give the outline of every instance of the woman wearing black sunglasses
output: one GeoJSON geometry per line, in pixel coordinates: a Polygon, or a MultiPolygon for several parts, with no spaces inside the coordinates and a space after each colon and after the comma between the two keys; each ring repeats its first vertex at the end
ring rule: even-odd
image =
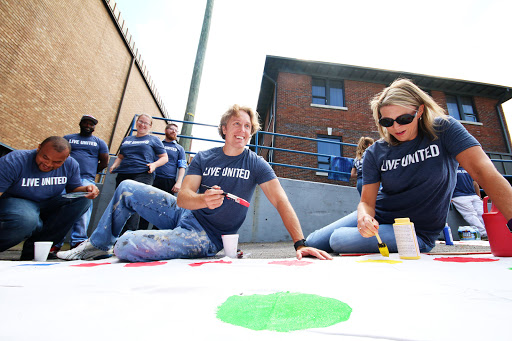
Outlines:
{"type": "Polygon", "coordinates": [[[512,226],[512,206],[506,204],[512,197],[512,188],[506,179],[498,172],[477,141],[458,121],[446,115],[443,109],[428,95],[409,80],[398,79],[371,100],[371,108],[381,138],[367,149],[363,164],[363,187],[357,211],[309,235],[305,244],[330,252],[343,253],[378,253],[377,241],[373,237],[377,231],[390,252],[398,252],[392,225],[395,218],[409,218],[415,225],[420,252],[428,252],[435,246],[435,242],[445,224],[452,193],[456,183],[456,171],[459,163],[481,185],[512,226]]]}

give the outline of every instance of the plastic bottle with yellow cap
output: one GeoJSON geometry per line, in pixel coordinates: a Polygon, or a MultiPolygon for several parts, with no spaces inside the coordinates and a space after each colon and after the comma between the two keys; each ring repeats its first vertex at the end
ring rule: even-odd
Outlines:
{"type": "Polygon", "coordinates": [[[411,222],[409,218],[395,218],[395,222],[393,225],[394,232],[396,240],[399,256],[402,259],[420,259],[420,253],[417,239],[413,222],[411,222]]]}

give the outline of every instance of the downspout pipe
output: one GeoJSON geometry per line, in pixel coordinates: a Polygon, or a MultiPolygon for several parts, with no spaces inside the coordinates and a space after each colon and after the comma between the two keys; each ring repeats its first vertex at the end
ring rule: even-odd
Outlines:
{"type": "MultiPolygon", "coordinates": [[[[277,98],[277,92],[278,86],[277,82],[264,72],[263,76],[274,84],[273,102],[272,109],[273,113],[272,132],[275,133],[276,131],[276,118],[277,98]]],[[[269,155],[269,161],[272,162],[273,156],[273,150],[270,150],[269,155]]],[[[275,139],[275,135],[272,135],[271,146],[272,147],[274,147],[275,139]]]]}
{"type": "MultiPolygon", "coordinates": [[[[506,95],[502,95],[498,101],[497,105],[496,106],[496,111],[497,109],[499,119],[503,134],[506,144],[507,152],[508,154],[512,153],[511,148],[509,137],[509,135],[507,132],[506,125],[504,121],[503,120],[504,114],[502,110],[502,104],[504,103],[503,99],[506,95]]],[[[507,87],[507,94],[510,90],[509,87],[508,89],[507,87]]]]}
{"type": "Polygon", "coordinates": [[[125,96],[132,69],[135,62],[135,58],[132,54],[132,61],[129,68],[127,72],[127,75],[123,89],[122,95],[119,103],[118,108],[115,119],[115,121],[110,138],[108,146],[111,151],[114,135],[118,125],[121,111],[125,96]]]}

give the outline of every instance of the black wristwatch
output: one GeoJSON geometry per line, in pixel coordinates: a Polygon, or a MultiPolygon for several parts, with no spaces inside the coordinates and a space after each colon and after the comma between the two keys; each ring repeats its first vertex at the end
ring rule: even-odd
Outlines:
{"type": "Polygon", "coordinates": [[[306,240],[304,239],[303,239],[296,241],[294,244],[294,246],[295,250],[299,250],[297,249],[302,246],[306,247],[307,246],[306,244],[306,240]]]}

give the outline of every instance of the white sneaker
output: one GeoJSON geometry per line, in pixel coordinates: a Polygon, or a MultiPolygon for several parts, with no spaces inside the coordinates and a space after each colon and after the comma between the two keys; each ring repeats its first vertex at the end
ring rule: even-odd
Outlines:
{"type": "Polygon", "coordinates": [[[89,239],[87,239],[78,246],[73,249],[66,251],[60,251],[57,253],[57,257],[64,260],[96,260],[111,257],[112,255],[112,250],[106,251],[99,250],[90,243],[89,239]]]}

